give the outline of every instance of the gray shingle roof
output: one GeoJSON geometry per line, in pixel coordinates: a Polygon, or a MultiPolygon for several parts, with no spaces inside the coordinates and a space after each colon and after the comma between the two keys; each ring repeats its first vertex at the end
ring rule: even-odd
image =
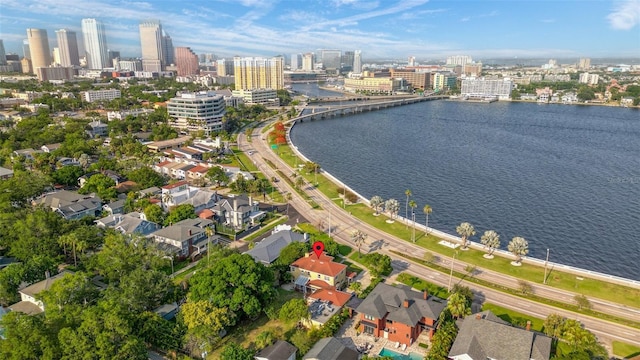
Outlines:
{"type": "Polygon", "coordinates": [[[417,292],[406,286],[401,286],[395,287],[380,282],[361,304],[357,307],[356,311],[377,318],[382,318],[386,315],[387,319],[411,326],[415,326],[419,322],[422,317],[433,319],[437,319],[446,306],[446,301],[437,302],[432,296],[426,300],[423,297],[423,293],[417,292]],[[404,307],[404,300],[409,300],[409,307],[404,307]]]}
{"type": "Polygon", "coordinates": [[[354,350],[346,347],[336,338],[331,337],[329,338],[324,338],[318,341],[308,353],[303,358],[303,360],[358,360],[359,354],[354,350]]]}
{"type": "Polygon", "coordinates": [[[271,360],[288,360],[291,356],[297,352],[297,348],[286,341],[278,340],[273,344],[261,350],[256,356],[257,357],[265,358],[271,360]]]}
{"type": "Polygon", "coordinates": [[[498,322],[492,320],[496,316],[489,312],[484,312],[464,318],[455,341],[449,353],[449,357],[467,355],[473,359],[482,360],[489,358],[500,360],[549,360],[551,345],[551,339],[539,333],[522,329],[506,324],[502,320],[498,322]]]}
{"type": "Polygon", "coordinates": [[[302,242],[306,241],[304,235],[287,230],[283,230],[271,235],[259,242],[250,250],[245,253],[248,254],[254,258],[257,262],[261,262],[266,264],[270,264],[278,258],[282,249],[293,242],[302,242]]]}

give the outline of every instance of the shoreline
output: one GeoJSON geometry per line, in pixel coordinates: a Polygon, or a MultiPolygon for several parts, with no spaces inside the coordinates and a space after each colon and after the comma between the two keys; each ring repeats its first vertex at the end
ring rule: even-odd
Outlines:
{"type": "MultiPolygon", "coordinates": [[[[521,260],[525,263],[530,263],[537,266],[544,266],[545,262],[549,266],[559,269],[561,271],[577,275],[589,277],[630,287],[640,288],[640,280],[630,279],[597,271],[564,264],[551,261],[547,262],[543,259],[524,256],[521,260]]],[[[342,181],[328,172],[321,168],[319,172],[335,184],[345,188],[355,194],[361,202],[370,207],[369,200],[342,181]]],[[[299,116],[288,121],[293,124],[287,129],[286,138],[294,154],[304,161],[312,161],[304,155],[292,141],[290,136],[290,132],[298,122],[299,116]]],[[[444,240],[450,240],[458,243],[461,241],[460,237],[429,227],[429,232],[444,240]]],[[[515,258],[510,252],[499,249],[495,252],[501,256],[511,258],[515,258]]],[[[479,242],[469,241],[471,247],[477,250],[485,248],[479,242]]],[[[416,229],[427,230],[425,226],[415,222],[416,229]]],[[[411,221],[398,214],[398,218],[405,222],[411,221]]],[[[596,105],[594,104],[578,104],[581,105],[596,105]]],[[[565,104],[568,105],[577,105],[575,104],[565,104]]],[[[521,101],[530,103],[529,101],[521,101]]]]}

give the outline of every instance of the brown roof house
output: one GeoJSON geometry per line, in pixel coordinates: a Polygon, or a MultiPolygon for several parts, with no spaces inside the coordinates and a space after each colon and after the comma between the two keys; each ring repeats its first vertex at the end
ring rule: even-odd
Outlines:
{"type": "Polygon", "coordinates": [[[44,305],[41,301],[36,299],[37,295],[44,291],[49,290],[53,284],[71,272],[67,271],[64,271],[52,277],[47,276],[46,279],[26,287],[19,291],[21,297],[21,301],[8,307],[12,311],[16,311],[31,315],[38,314],[44,312],[44,305]]]}

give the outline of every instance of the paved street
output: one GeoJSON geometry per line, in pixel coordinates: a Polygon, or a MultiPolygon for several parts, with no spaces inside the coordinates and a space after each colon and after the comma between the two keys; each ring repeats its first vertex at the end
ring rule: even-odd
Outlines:
{"type": "MultiPolygon", "coordinates": [[[[368,234],[368,239],[369,251],[381,251],[392,257],[395,261],[407,262],[389,251],[393,250],[421,258],[426,250],[406,241],[392,236],[356,219],[343,209],[329,200],[318,190],[312,186],[305,187],[306,193],[321,206],[322,210],[315,210],[283,180],[275,184],[281,193],[292,193],[291,205],[313,225],[325,224],[324,230],[329,231],[336,241],[354,246],[350,239],[350,235],[353,230],[358,229],[368,234]]],[[[490,302],[534,316],[544,318],[552,313],[558,313],[570,318],[577,318],[589,329],[598,335],[601,339],[618,340],[640,346],[640,330],[563,310],[513,296],[474,284],[463,282],[490,302]]],[[[261,138],[260,127],[253,131],[252,142],[248,143],[243,132],[238,137],[238,143],[241,150],[246,151],[250,149],[258,152],[251,156],[259,165],[260,170],[268,177],[279,177],[273,169],[263,162],[263,158],[268,159],[286,174],[294,171],[270,150],[266,141],[261,138]]],[[[634,320],[640,322],[640,309],[632,308],[604,301],[590,299],[595,310],[634,320]]],[[[420,265],[407,263],[407,271],[413,274],[443,286],[448,286],[448,276],[420,265]]],[[[572,304],[575,294],[570,292],[532,283],[534,293],[548,298],[572,304]]],[[[517,288],[518,279],[502,274],[479,268],[480,272],[477,276],[502,285],[517,288]]],[[[465,273],[466,262],[454,261],[454,270],[465,273]]],[[[438,254],[440,265],[450,267],[452,259],[438,254]]]]}

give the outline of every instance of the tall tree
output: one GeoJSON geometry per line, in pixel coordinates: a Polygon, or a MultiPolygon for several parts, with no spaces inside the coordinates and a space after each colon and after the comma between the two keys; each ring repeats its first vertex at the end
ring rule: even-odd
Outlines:
{"type": "Polygon", "coordinates": [[[364,243],[367,237],[367,234],[359,230],[355,230],[351,235],[351,239],[358,248],[358,252],[361,253],[361,247],[364,243]]]}
{"type": "Polygon", "coordinates": [[[456,227],[456,231],[461,237],[462,245],[462,249],[467,249],[468,247],[468,239],[476,233],[474,228],[471,224],[467,222],[463,222],[458,226],[456,227]]]}
{"type": "Polygon", "coordinates": [[[408,226],[408,214],[409,200],[412,194],[411,190],[410,189],[406,189],[405,192],[406,197],[405,208],[405,220],[407,224],[407,228],[408,226]]]}
{"type": "Polygon", "coordinates": [[[373,207],[375,211],[375,215],[378,215],[379,213],[380,206],[382,206],[384,202],[384,201],[381,196],[376,195],[371,198],[370,203],[371,207],[373,207]]]}
{"type": "Polygon", "coordinates": [[[451,313],[452,316],[456,319],[460,318],[471,314],[471,309],[468,303],[467,299],[462,293],[458,292],[454,292],[447,300],[447,308],[451,313]]]}
{"type": "Polygon", "coordinates": [[[189,301],[182,305],[179,316],[181,320],[187,328],[189,333],[204,341],[213,342],[220,332],[232,323],[234,315],[226,308],[218,308],[208,301],[204,300],[193,302],[189,301]]]}
{"type": "Polygon", "coordinates": [[[429,216],[432,212],[433,211],[431,206],[427,204],[425,204],[425,206],[423,208],[423,212],[426,216],[425,229],[425,233],[428,234],[429,230],[428,231],[429,216]]]}
{"type": "Polygon", "coordinates": [[[283,304],[280,310],[279,315],[280,320],[286,323],[297,322],[307,320],[310,318],[310,312],[305,300],[297,298],[299,299],[292,299],[283,304]]]}
{"type": "Polygon", "coordinates": [[[481,242],[485,247],[489,249],[489,253],[483,256],[488,259],[492,259],[494,251],[500,247],[500,240],[499,236],[494,230],[488,230],[484,232],[481,238],[481,242]]]}
{"type": "Polygon", "coordinates": [[[390,218],[393,219],[397,216],[399,209],[399,202],[395,199],[388,199],[385,203],[385,211],[389,213],[390,214],[390,218]]]}
{"type": "Polygon", "coordinates": [[[182,220],[196,218],[195,209],[193,205],[189,204],[182,204],[173,208],[169,213],[164,222],[164,226],[169,226],[178,222],[182,220]]]}
{"type": "Polygon", "coordinates": [[[525,256],[529,251],[528,246],[528,242],[524,238],[520,237],[515,237],[508,243],[508,250],[516,256],[515,264],[520,264],[523,256],[525,256]]]}

